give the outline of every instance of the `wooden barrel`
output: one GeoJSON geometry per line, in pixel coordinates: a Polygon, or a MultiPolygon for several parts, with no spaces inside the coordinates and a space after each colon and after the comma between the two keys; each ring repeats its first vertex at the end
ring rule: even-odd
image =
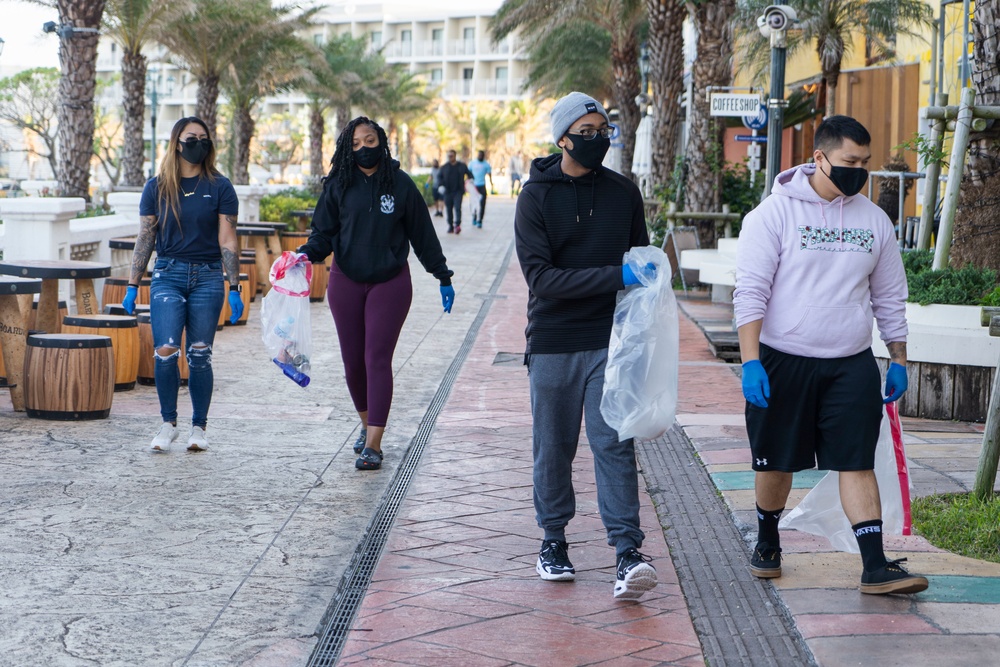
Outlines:
{"type": "Polygon", "coordinates": [[[115,391],[125,391],[133,389],[136,383],[139,359],[139,344],[137,319],[133,316],[96,314],[88,315],[68,316],[64,318],[62,326],[63,333],[74,334],[92,334],[110,337],[114,351],[115,391]]]}
{"type": "MultiPolygon", "coordinates": [[[[243,311],[241,316],[234,325],[245,325],[248,319],[250,307],[249,293],[251,292],[250,287],[249,276],[245,273],[240,273],[240,285],[242,286],[241,299],[243,303],[243,311]]],[[[224,322],[225,326],[230,326],[234,324],[229,320],[233,314],[228,302],[229,284],[228,280],[224,279],[227,298],[223,308],[224,322]]]]}
{"type": "Polygon", "coordinates": [[[281,247],[283,251],[290,251],[295,252],[297,248],[308,241],[310,235],[310,231],[299,232],[285,231],[280,233],[280,237],[281,247]]]}
{"type": "MultiPolygon", "coordinates": [[[[256,287],[256,265],[255,256],[241,256],[239,269],[241,274],[246,273],[248,277],[248,285],[256,287]]],[[[245,285],[244,290],[249,292],[249,301],[252,302],[256,299],[256,289],[251,289],[245,285]]]]}
{"type": "MultiPolygon", "coordinates": [[[[129,314],[125,312],[123,305],[118,304],[106,304],[103,309],[103,313],[106,315],[119,315],[124,316],[129,314]]],[[[149,312],[149,304],[136,304],[134,314],[137,315],[142,312],[149,312]]]]}
{"type": "MultiPolygon", "coordinates": [[[[64,317],[68,316],[68,311],[67,302],[59,300],[58,303],[58,308],[57,329],[61,329],[61,323],[64,317]]],[[[30,330],[35,328],[35,324],[38,306],[38,302],[37,300],[33,302],[32,309],[28,315],[26,324],[28,329],[30,330]]],[[[44,333],[60,333],[60,331],[56,331],[54,332],[41,332],[44,333]]]]}
{"type": "Polygon", "coordinates": [[[329,279],[329,268],[323,263],[312,263],[312,276],[310,286],[310,295],[309,297],[311,302],[321,302],[325,298],[329,279]]]}
{"type": "Polygon", "coordinates": [[[114,392],[114,352],[111,339],[106,336],[83,334],[36,334],[28,337],[25,358],[24,383],[25,406],[28,417],[63,421],[105,419],[109,416],[114,392]]]}
{"type": "MultiPolygon", "coordinates": [[[[138,383],[144,385],[155,385],[155,352],[149,312],[137,313],[138,330],[139,334],[139,361],[137,379],[138,383]]],[[[186,335],[182,330],[180,353],[178,357],[178,368],[181,385],[187,385],[189,376],[189,368],[186,356],[186,335]]]]}
{"type": "Polygon", "coordinates": [[[145,277],[140,280],[136,302],[138,304],[150,304],[150,295],[151,277],[145,277]]]}
{"type": "Polygon", "coordinates": [[[120,305],[125,297],[129,279],[121,277],[113,277],[105,279],[102,295],[102,299],[101,303],[105,308],[109,305],[120,305]]]}

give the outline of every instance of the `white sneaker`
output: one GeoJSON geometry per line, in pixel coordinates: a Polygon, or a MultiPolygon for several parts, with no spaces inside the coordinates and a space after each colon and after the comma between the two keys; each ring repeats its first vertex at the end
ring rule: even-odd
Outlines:
{"type": "Polygon", "coordinates": [[[187,450],[193,452],[204,451],[209,448],[205,428],[192,425],[190,435],[188,439],[188,443],[187,450]]]}
{"type": "Polygon", "coordinates": [[[178,436],[178,429],[172,424],[168,422],[164,422],[159,431],[150,444],[150,450],[154,452],[168,452],[171,444],[178,436]]]}

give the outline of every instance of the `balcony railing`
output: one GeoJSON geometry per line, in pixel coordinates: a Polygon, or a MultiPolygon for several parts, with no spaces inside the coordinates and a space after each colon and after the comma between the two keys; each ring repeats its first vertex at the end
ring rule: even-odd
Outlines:
{"type": "Polygon", "coordinates": [[[501,97],[516,96],[520,94],[521,88],[526,81],[522,78],[517,79],[477,79],[461,80],[451,79],[444,82],[443,95],[450,96],[468,97],[472,96],[501,97]]]}
{"type": "Polygon", "coordinates": [[[446,55],[451,56],[506,56],[515,51],[509,39],[495,45],[488,40],[461,39],[449,40],[417,40],[404,42],[397,39],[389,43],[383,52],[390,59],[442,57],[446,55]]]}

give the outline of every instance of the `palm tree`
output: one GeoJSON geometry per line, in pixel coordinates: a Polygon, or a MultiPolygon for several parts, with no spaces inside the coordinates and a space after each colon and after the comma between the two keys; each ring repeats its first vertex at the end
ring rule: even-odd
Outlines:
{"type": "MultiPolygon", "coordinates": [[[[1000,211],[995,194],[1000,188],[1000,176],[997,169],[1000,164],[1000,127],[995,123],[984,131],[971,134],[960,197],[953,228],[953,245],[950,255],[955,266],[968,263],[1000,272],[1000,211]]],[[[974,41],[975,55],[972,71],[972,79],[976,92],[975,105],[1000,106],[1000,73],[997,69],[997,50],[1000,46],[1000,2],[996,0],[977,0],[974,13],[974,41]]]]}
{"type": "MultiPolygon", "coordinates": [[[[834,115],[837,84],[843,59],[851,52],[857,36],[863,40],[872,61],[895,58],[895,43],[898,35],[919,36],[922,30],[933,24],[932,10],[924,0],[799,0],[794,6],[798,16],[796,29],[788,32],[787,55],[791,57],[807,48],[814,48],[820,62],[822,76],[826,86],[826,116],[834,115]]],[[[768,0],[745,0],[740,3],[734,22],[736,29],[742,28],[739,40],[742,60],[755,74],[763,75],[769,63],[769,43],[756,31],[755,22],[769,4],[768,0]]]]}
{"type": "MultiPolygon", "coordinates": [[[[546,36],[571,23],[577,25],[582,22],[589,22],[609,35],[608,50],[600,55],[607,57],[611,64],[611,99],[619,114],[619,124],[624,144],[621,157],[623,174],[631,178],[631,164],[634,151],[635,133],[641,116],[634,100],[640,91],[640,79],[638,66],[639,36],[645,20],[643,0],[564,0],[558,3],[547,0],[506,0],[490,23],[495,40],[503,39],[519,29],[528,42],[544,43],[546,36]]],[[[533,47],[529,44],[529,61],[533,47]]]]}
{"type": "Polygon", "coordinates": [[[60,23],[77,29],[71,34],[59,37],[59,57],[62,76],[59,83],[59,105],[57,118],[59,143],[56,175],[61,196],[82,197],[89,201],[90,162],[93,154],[94,112],[98,34],[106,0],[56,0],[60,23]]]}
{"type": "Polygon", "coordinates": [[[254,134],[255,121],[253,115],[256,105],[265,97],[291,88],[305,74],[304,61],[314,47],[295,34],[306,27],[318,8],[291,16],[291,7],[277,8],[271,6],[268,0],[244,0],[242,4],[244,15],[254,16],[258,32],[256,38],[242,41],[233,54],[233,58],[220,81],[220,86],[225,93],[233,111],[232,142],[235,152],[232,180],[234,184],[249,184],[249,172],[250,144],[254,134]]]}
{"type": "MultiPolygon", "coordinates": [[[[717,211],[721,208],[722,162],[722,149],[725,127],[710,115],[709,102],[701,92],[712,86],[729,86],[732,81],[732,32],[730,20],[735,10],[735,0],[699,0],[687,2],[697,33],[697,56],[692,67],[694,97],[689,127],[687,154],[687,172],[684,210],[704,212],[717,211]]],[[[715,225],[713,221],[698,222],[700,240],[703,247],[713,247],[715,243],[715,225]]]]}
{"type": "Polygon", "coordinates": [[[404,169],[408,169],[412,160],[409,137],[399,138],[400,125],[406,125],[408,135],[410,123],[419,123],[426,114],[433,98],[427,93],[427,85],[417,74],[408,72],[403,66],[393,66],[385,70],[385,79],[380,88],[380,108],[387,120],[386,130],[389,141],[396,144],[394,152],[400,160],[404,169]]]}
{"type": "Polygon", "coordinates": [[[160,26],[182,16],[193,8],[191,0],[107,0],[104,18],[105,31],[121,48],[121,71],[124,136],[120,169],[122,185],[136,186],[144,184],[144,175],[142,169],[144,158],[143,124],[145,105],[144,87],[148,62],[143,50],[158,34],[160,26]]]}
{"type": "Polygon", "coordinates": [[[652,182],[656,185],[663,185],[669,182],[676,158],[680,124],[680,105],[678,101],[684,90],[684,73],[683,22],[687,12],[682,0],[645,0],[649,25],[647,40],[650,60],[650,79],[652,90],[653,119],[652,136],[652,182]]]}

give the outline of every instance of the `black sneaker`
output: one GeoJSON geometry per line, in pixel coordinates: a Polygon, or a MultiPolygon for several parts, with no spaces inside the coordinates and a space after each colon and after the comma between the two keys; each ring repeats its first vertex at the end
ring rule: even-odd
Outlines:
{"type": "Polygon", "coordinates": [[[356,455],[360,455],[365,447],[366,443],[367,435],[366,429],[362,429],[356,441],[353,446],[353,450],[356,455]]]}
{"type": "Polygon", "coordinates": [[[917,593],[928,589],[928,580],[924,577],[908,573],[899,563],[906,561],[906,557],[892,561],[889,561],[882,567],[872,572],[863,571],[861,580],[860,591],[865,594],[904,594],[917,593]]]}
{"type": "Polygon", "coordinates": [[[364,448],[356,462],[356,469],[361,470],[377,470],[381,467],[383,456],[382,452],[369,448],[364,448]]]}
{"type": "Polygon", "coordinates": [[[543,580],[550,581],[571,581],[575,579],[575,570],[568,557],[568,545],[565,541],[553,540],[543,540],[536,565],[536,571],[543,580]]]}
{"type": "Polygon", "coordinates": [[[760,578],[776,578],[781,576],[781,551],[780,547],[773,547],[767,542],[757,542],[753,552],[750,563],[750,569],[752,574],[760,578]]]}
{"type": "Polygon", "coordinates": [[[657,577],[655,569],[648,563],[653,559],[644,555],[634,548],[629,549],[617,559],[617,576],[614,588],[614,597],[618,599],[636,599],[657,585],[657,577]]]}

